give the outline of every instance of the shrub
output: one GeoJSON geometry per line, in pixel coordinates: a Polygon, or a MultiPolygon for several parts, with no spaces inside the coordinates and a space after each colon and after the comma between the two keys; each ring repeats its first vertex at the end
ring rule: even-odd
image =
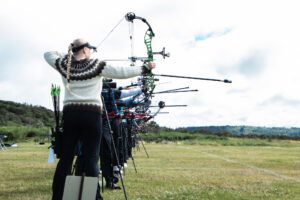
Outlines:
{"type": "Polygon", "coordinates": [[[44,127],[38,128],[27,126],[6,126],[4,127],[0,127],[0,135],[6,135],[7,137],[7,139],[5,140],[12,141],[20,141],[24,140],[29,137],[41,136],[45,136],[48,135],[49,131],[49,127],[44,127]]]}

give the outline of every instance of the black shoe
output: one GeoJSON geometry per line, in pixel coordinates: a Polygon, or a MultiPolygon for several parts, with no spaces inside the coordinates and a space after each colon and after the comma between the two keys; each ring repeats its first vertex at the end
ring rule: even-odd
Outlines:
{"type": "Polygon", "coordinates": [[[106,184],[106,188],[113,190],[119,190],[122,188],[120,186],[114,185],[115,184],[111,182],[106,184]]]}

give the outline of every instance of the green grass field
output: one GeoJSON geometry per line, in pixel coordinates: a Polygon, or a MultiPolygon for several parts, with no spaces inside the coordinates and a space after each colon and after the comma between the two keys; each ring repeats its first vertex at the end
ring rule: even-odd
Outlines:
{"type": "MultiPolygon", "coordinates": [[[[134,157],[138,172],[136,175],[131,159],[128,162],[128,167],[125,172],[124,180],[129,200],[158,199],[178,199],[182,200],[199,199],[239,200],[244,199],[273,199],[283,200],[294,199],[300,200],[300,143],[293,141],[263,141],[244,139],[229,139],[226,145],[223,141],[219,143],[214,141],[190,142],[194,145],[177,143],[159,144],[145,144],[151,158],[147,157],[141,145],[139,151],[135,150],[134,157]]],[[[51,196],[51,189],[52,179],[56,164],[48,164],[48,145],[39,145],[32,142],[22,142],[15,148],[10,148],[5,152],[0,151],[0,200],[49,200],[51,196]]],[[[103,194],[104,199],[124,199],[123,192],[105,190],[103,194]]]]}

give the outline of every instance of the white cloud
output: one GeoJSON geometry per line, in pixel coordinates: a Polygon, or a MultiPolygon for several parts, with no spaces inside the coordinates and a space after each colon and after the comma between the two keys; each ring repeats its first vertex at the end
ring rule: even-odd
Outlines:
{"type": "MultiPolygon", "coordinates": [[[[238,124],[253,125],[284,126],[297,126],[297,111],[290,104],[299,100],[300,96],[297,92],[300,84],[299,76],[300,30],[298,23],[299,15],[297,1],[290,0],[284,1],[241,1],[237,0],[221,1],[214,0],[210,1],[194,0],[182,2],[178,0],[154,1],[112,1],[102,2],[90,0],[84,2],[80,1],[17,1],[3,1],[0,10],[1,46],[0,69],[0,99],[2,99],[41,105],[51,108],[51,99],[49,93],[51,83],[61,83],[60,76],[43,61],[43,52],[50,50],[66,51],[68,45],[74,38],[81,37],[88,38],[92,44],[98,44],[122,17],[129,11],[146,18],[152,26],[156,36],[153,40],[153,50],[160,50],[164,45],[171,53],[171,57],[165,60],[158,57],[156,73],[217,78],[222,79],[226,78],[234,80],[232,84],[161,78],[162,82],[171,81],[171,83],[157,86],[157,91],[162,90],[188,86],[192,89],[199,89],[198,93],[189,93],[157,95],[154,101],[164,100],[168,104],[189,104],[187,108],[165,108],[170,114],[157,116],[157,122],[162,125],[174,127],[193,125],[234,125],[238,124]],[[277,95],[281,96],[281,104],[275,104],[268,101],[277,95]],[[199,36],[204,36],[211,33],[219,33],[202,40],[194,40],[199,36]],[[228,29],[232,30],[224,34],[220,34],[228,29]],[[270,103],[261,106],[265,101],[270,103]]],[[[130,53],[127,22],[123,22],[100,47],[98,56],[105,58],[126,58],[130,53]]],[[[135,26],[135,51],[137,55],[145,55],[145,48],[142,40],[146,25],[138,21],[135,26]]]]}

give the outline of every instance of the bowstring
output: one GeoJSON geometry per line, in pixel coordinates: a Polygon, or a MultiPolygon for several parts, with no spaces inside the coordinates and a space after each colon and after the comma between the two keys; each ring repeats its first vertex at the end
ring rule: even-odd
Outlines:
{"type": "Polygon", "coordinates": [[[116,24],[113,28],[104,38],[96,47],[98,48],[108,37],[119,25],[125,18],[123,16],[121,19],[117,24],[117,26],[116,24]]]}

